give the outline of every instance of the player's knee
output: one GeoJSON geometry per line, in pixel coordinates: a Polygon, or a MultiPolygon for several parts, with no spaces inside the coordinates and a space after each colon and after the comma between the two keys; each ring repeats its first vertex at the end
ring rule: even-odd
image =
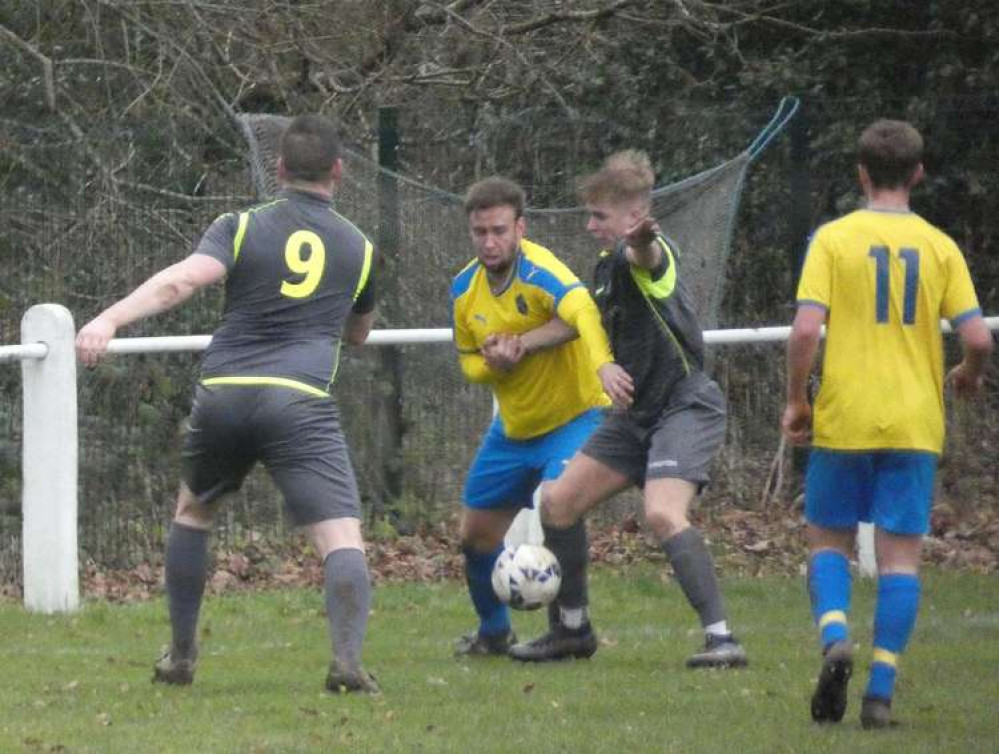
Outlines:
{"type": "Polygon", "coordinates": [[[668,539],[678,534],[690,525],[685,512],[672,510],[668,508],[651,508],[646,511],[646,521],[648,525],[660,540],[668,539]]]}
{"type": "Polygon", "coordinates": [[[565,528],[574,524],[577,518],[570,498],[560,494],[557,488],[547,487],[542,489],[540,505],[540,513],[543,524],[560,528],[565,528]]]}
{"type": "Polygon", "coordinates": [[[471,549],[482,553],[494,551],[502,542],[505,532],[500,530],[496,527],[488,525],[481,521],[473,521],[466,518],[462,523],[459,530],[460,545],[464,549],[471,549]]]}
{"type": "Polygon", "coordinates": [[[195,500],[194,499],[180,501],[177,506],[174,518],[176,522],[189,527],[199,529],[206,529],[210,528],[213,521],[213,512],[209,507],[195,500]]]}

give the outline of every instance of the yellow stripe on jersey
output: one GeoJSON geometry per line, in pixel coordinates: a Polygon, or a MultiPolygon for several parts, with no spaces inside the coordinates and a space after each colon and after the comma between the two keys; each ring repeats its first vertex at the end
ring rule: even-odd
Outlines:
{"type": "Polygon", "coordinates": [[[914,213],[859,210],[819,228],[810,245],[797,294],[799,305],[817,305],[828,310],[827,333],[821,385],[815,408],[813,445],[836,450],[867,450],[890,449],[941,452],[944,437],[943,356],[939,319],[953,320],[978,311],[978,302],[965,261],[953,240],[914,213]]]}
{"type": "Polygon", "coordinates": [[[367,282],[370,273],[373,255],[373,247],[370,241],[365,236],[364,258],[361,273],[353,297],[355,301],[363,290],[367,282]]]}
{"type": "Polygon", "coordinates": [[[234,261],[238,259],[241,248],[248,225],[249,217],[249,212],[243,212],[239,214],[237,231],[234,238],[233,247],[234,254],[233,255],[234,261]]]}
{"type": "Polygon", "coordinates": [[[551,431],[590,409],[609,405],[595,372],[595,367],[610,360],[610,350],[598,319],[587,318],[587,310],[596,307],[576,276],[547,249],[525,239],[521,243],[517,272],[506,289],[497,295],[490,290],[484,268],[474,260],[456,277],[452,286],[454,336],[463,372],[469,381],[490,384],[499,404],[499,417],[506,435],[513,439],[529,439],[551,431]],[[487,336],[499,333],[520,334],[544,324],[557,315],[574,324],[583,336],[566,344],[537,352],[527,357],[508,373],[496,373],[478,352],[487,336]]]}
{"type": "Polygon", "coordinates": [[[677,265],[672,249],[661,237],[657,237],[656,241],[660,247],[667,266],[665,272],[656,280],[652,280],[652,271],[646,268],[634,265],[630,268],[632,277],[644,295],[658,299],[668,298],[675,289],[677,277],[677,265]]]}
{"type": "Polygon", "coordinates": [[[872,663],[878,663],[888,665],[892,667],[897,667],[897,664],[899,655],[897,654],[881,648],[874,648],[872,656],[872,663]]]}

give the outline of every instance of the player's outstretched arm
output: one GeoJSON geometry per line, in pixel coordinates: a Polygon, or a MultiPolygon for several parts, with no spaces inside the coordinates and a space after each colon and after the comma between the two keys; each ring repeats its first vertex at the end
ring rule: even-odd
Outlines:
{"type": "Polygon", "coordinates": [[[798,309],[787,345],[787,393],[786,404],[781,422],[782,430],[790,442],[797,445],[807,444],[810,438],[811,422],[811,409],[808,401],[807,386],[816,356],[821,335],[821,330],[827,315],[825,308],[809,305],[801,305],[798,309]]]}
{"type": "Polygon", "coordinates": [[[226,268],[220,261],[203,254],[193,254],[185,259],[153,275],[130,294],[102,312],[79,331],[76,340],[77,357],[87,366],[94,366],[106,353],[108,342],[112,339],[119,328],[139,320],[171,309],[184,302],[198,289],[221,280],[226,275],[226,268]]]}
{"type": "Polygon", "coordinates": [[[623,239],[627,246],[626,254],[630,262],[635,265],[647,269],[654,269],[659,265],[662,255],[662,250],[656,241],[660,231],[658,224],[652,217],[646,216],[626,231],[623,239]]]}
{"type": "Polygon", "coordinates": [[[963,321],[957,328],[963,354],[963,360],[947,374],[947,382],[953,385],[956,395],[961,398],[971,397],[981,389],[989,359],[994,347],[992,335],[982,316],[976,316],[963,321]]]}

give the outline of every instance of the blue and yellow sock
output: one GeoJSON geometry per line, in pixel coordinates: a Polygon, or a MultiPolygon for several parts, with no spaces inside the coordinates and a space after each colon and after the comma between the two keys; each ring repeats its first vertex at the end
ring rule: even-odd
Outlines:
{"type": "Polygon", "coordinates": [[[847,616],[850,608],[852,580],[846,555],[834,550],[820,550],[813,555],[809,564],[808,583],[813,615],[816,624],[819,628],[823,650],[835,642],[848,640],[847,616]]]}
{"type": "Polygon", "coordinates": [[[492,588],[491,577],[494,564],[503,550],[502,545],[490,553],[481,553],[467,547],[463,548],[466,567],[466,578],[473,605],[480,619],[479,635],[494,635],[506,633],[510,628],[510,619],[508,607],[499,601],[492,588]]]}
{"type": "Polygon", "coordinates": [[[869,681],[865,696],[891,700],[893,695],[898,658],[904,650],[912,633],[917,617],[921,588],[918,576],[914,574],[891,573],[880,575],[874,622],[874,648],[869,681]]]}

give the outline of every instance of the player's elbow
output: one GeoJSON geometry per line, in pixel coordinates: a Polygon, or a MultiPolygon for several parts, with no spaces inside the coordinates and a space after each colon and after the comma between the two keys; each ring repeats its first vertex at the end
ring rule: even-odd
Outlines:
{"type": "Polygon", "coordinates": [[[158,309],[162,311],[168,310],[185,301],[191,296],[194,290],[194,286],[184,279],[166,280],[157,288],[157,297],[159,301],[158,309]]]}
{"type": "Polygon", "coordinates": [[[821,337],[821,324],[817,325],[810,323],[796,323],[792,329],[789,338],[788,344],[790,348],[801,347],[811,347],[817,345],[821,337]]]}
{"type": "Polygon", "coordinates": [[[492,381],[491,376],[485,370],[467,369],[463,369],[463,375],[468,382],[474,384],[487,384],[492,381]]]}
{"type": "Polygon", "coordinates": [[[963,349],[984,358],[990,355],[994,347],[993,335],[983,319],[977,318],[966,323],[958,329],[963,349]]]}

